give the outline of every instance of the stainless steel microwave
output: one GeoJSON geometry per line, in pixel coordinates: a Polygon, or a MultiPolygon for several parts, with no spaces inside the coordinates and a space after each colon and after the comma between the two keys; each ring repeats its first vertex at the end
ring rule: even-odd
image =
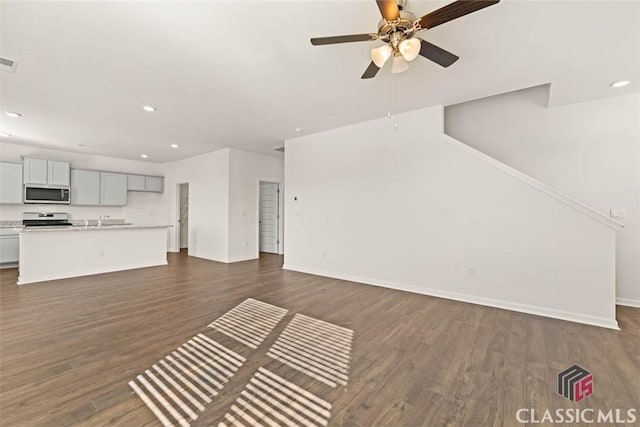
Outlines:
{"type": "Polygon", "coordinates": [[[70,204],[70,192],[69,188],[57,188],[38,186],[27,185],[24,189],[24,203],[35,204],[70,204]]]}

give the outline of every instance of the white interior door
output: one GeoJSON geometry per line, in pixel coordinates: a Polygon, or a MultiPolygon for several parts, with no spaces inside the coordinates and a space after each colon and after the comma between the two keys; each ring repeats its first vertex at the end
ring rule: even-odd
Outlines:
{"type": "Polygon", "coordinates": [[[278,227],[279,219],[279,183],[274,183],[260,182],[259,210],[259,248],[260,252],[278,253],[279,239],[279,231],[278,227]]]}
{"type": "Polygon", "coordinates": [[[180,201],[179,205],[180,219],[179,218],[180,226],[180,248],[188,248],[188,217],[189,195],[188,184],[180,184],[180,201]]]}

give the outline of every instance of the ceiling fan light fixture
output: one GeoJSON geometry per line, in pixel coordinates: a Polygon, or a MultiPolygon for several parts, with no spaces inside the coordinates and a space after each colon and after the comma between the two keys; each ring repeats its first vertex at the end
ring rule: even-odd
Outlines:
{"type": "Polygon", "coordinates": [[[421,43],[419,39],[413,38],[409,38],[411,39],[406,39],[400,42],[398,49],[403,58],[407,61],[413,61],[417,57],[420,52],[421,47],[421,43]]]}
{"type": "Polygon", "coordinates": [[[377,48],[373,48],[371,51],[371,58],[372,60],[378,68],[382,68],[383,66],[392,54],[394,50],[387,44],[384,45],[377,48]]]}
{"type": "Polygon", "coordinates": [[[391,73],[396,74],[401,73],[409,69],[409,65],[401,55],[394,55],[391,66],[391,73]]]}

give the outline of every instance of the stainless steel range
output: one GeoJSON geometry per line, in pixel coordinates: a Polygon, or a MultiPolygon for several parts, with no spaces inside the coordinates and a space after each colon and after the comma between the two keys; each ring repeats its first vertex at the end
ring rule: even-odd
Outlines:
{"type": "Polygon", "coordinates": [[[23,227],[63,227],[73,225],[69,221],[69,217],[68,213],[60,212],[49,212],[45,213],[41,212],[24,212],[22,218],[23,227]]]}

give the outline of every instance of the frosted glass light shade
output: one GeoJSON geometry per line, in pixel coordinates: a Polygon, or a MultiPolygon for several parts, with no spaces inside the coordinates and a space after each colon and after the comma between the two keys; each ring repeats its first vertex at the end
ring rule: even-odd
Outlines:
{"type": "Polygon", "coordinates": [[[371,56],[372,60],[378,68],[382,68],[383,66],[391,55],[393,51],[390,45],[384,45],[377,48],[373,48],[371,51],[371,56]]]}
{"type": "Polygon", "coordinates": [[[420,51],[421,45],[420,39],[412,38],[408,39],[402,41],[399,45],[399,51],[403,57],[407,61],[413,61],[418,55],[420,51]]]}
{"type": "Polygon", "coordinates": [[[398,55],[393,57],[392,62],[391,68],[391,72],[395,74],[404,72],[404,71],[408,70],[409,66],[409,65],[402,56],[398,55]]]}

